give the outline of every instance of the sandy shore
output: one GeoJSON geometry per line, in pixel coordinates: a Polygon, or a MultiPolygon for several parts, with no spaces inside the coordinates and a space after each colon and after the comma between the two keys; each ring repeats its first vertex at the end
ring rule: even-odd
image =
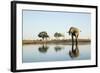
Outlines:
{"type": "MultiPolygon", "coordinates": [[[[22,40],[22,43],[23,45],[28,44],[69,44],[70,46],[71,42],[72,44],[71,39],[67,39],[63,40],[22,40]]],[[[89,39],[78,39],[78,43],[81,44],[86,44],[91,42],[91,40],[89,39]]]]}

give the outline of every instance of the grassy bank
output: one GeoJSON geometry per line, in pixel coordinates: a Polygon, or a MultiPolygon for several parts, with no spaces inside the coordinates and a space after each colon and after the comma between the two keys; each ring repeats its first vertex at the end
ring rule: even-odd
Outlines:
{"type": "MultiPolygon", "coordinates": [[[[72,44],[71,39],[64,39],[62,40],[24,40],[22,41],[23,45],[28,44],[71,44],[71,42],[72,44]]],[[[92,41],[89,39],[78,39],[79,44],[83,44],[90,43],[92,41]]]]}

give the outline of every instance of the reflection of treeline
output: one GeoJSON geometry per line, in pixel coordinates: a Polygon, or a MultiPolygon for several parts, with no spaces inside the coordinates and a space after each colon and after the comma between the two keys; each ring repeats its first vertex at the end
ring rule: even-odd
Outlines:
{"type": "MultiPolygon", "coordinates": [[[[69,50],[69,54],[70,58],[74,59],[75,58],[79,57],[80,54],[79,49],[77,44],[74,49],[74,45],[71,46],[73,46],[71,50],[69,50]]],[[[42,44],[39,48],[38,46],[38,51],[41,53],[46,54],[48,51],[50,47],[46,44],[42,44]]],[[[57,45],[51,49],[54,49],[55,52],[61,52],[64,48],[65,50],[65,47],[57,45]]],[[[65,52],[67,53],[67,51],[65,52]]],[[[66,55],[67,55],[68,54],[66,54],[66,55]]]]}
{"type": "Polygon", "coordinates": [[[49,47],[44,45],[38,48],[40,52],[45,53],[46,53],[49,47]]]}
{"type": "MultiPolygon", "coordinates": [[[[38,48],[38,51],[42,53],[46,53],[48,51],[49,47],[48,46],[43,44],[43,45],[38,48]]],[[[60,51],[65,48],[62,47],[60,46],[55,46],[54,49],[56,52],[60,51]]]]}
{"type": "Polygon", "coordinates": [[[56,52],[60,51],[64,48],[60,46],[56,46],[54,47],[56,52]]]}

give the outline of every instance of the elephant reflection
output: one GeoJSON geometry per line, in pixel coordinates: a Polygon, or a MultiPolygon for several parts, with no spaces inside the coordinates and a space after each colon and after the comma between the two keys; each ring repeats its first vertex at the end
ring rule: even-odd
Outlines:
{"type": "Polygon", "coordinates": [[[48,46],[43,44],[42,46],[38,48],[39,52],[44,53],[46,53],[49,47],[48,46]]]}
{"type": "Polygon", "coordinates": [[[54,47],[54,48],[56,52],[61,51],[62,47],[58,46],[54,47]]]}
{"type": "Polygon", "coordinates": [[[69,55],[71,58],[75,58],[79,56],[79,52],[78,45],[76,45],[75,49],[73,44],[72,47],[73,45],[72,50],[69,51],[69,55]]]}

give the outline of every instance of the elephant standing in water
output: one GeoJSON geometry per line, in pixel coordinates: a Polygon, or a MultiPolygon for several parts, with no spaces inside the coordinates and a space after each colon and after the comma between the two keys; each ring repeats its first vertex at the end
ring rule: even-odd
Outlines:
{"type": "Polygon", "coordinates": [[[70,36],[71,34],[72,40],[72,46],[74,43],[74,36],[76,40],[75,39],[76,43],[77,46],[78,44],[78,38],[80,31],[79,29],[75,27],[71,27],[68,32],[69,34],[70,36]]]}
{"type": "Polygon", "coordinates": [[[79,29],[75,27],[71,27],[68,32],[69,34],[70,36],[71,34],[72,40],[72,49],[73,50],[69,51],[69,55],[72,57],[76,57],[79,56],[78,41],[78,38],[80,31],[79,29]],[[76,44],[76,48],[74,50],[74,36],[75,38],[76,44]]]}

